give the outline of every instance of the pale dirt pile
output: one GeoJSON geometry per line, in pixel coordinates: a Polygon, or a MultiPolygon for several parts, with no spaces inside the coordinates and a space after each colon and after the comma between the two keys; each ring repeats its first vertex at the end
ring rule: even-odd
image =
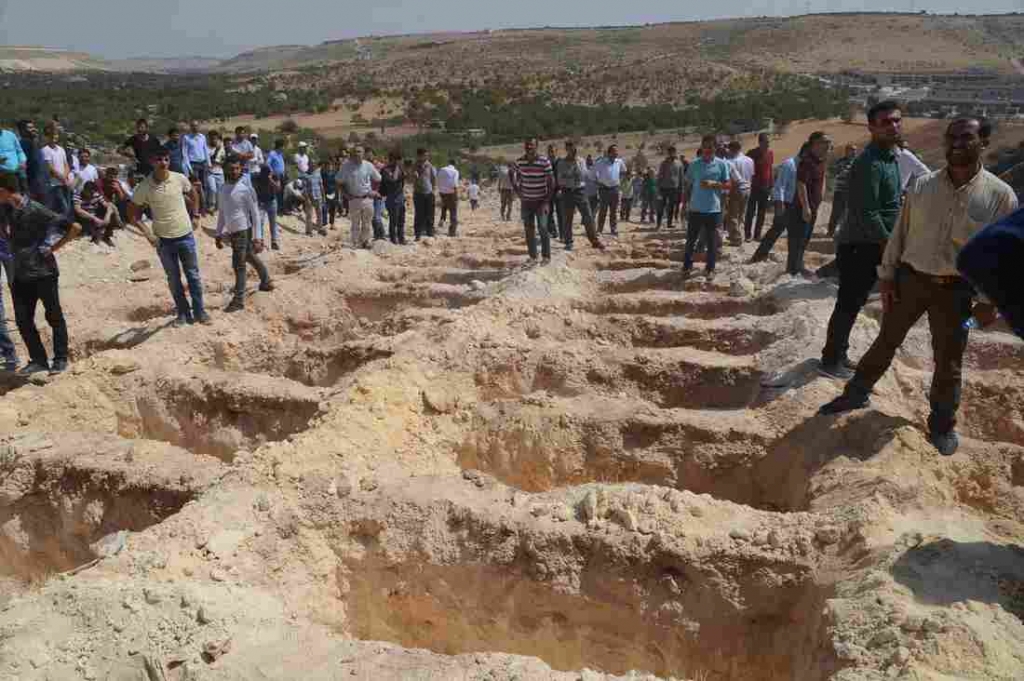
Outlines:
{"type": "MultiPolygon", "coordinates": [[[[868,410],[834,419],[813,414],[842,388],[814,372],[835,287],[782,275],[779,261],[744,266],[754,244],[727,251],[715,282],[679,279],[683,235],[629,224],[603,254],[579,240],[571,255],[556,246],[551,266],[529,267],[519,224],[495,222],[496,206],[489,196],[476,214],[463,209],[462,236],[356,252],[338,246],[345,224],[325,238],[306,239],[290,218],[283,251],[266,255],[279,290],[250,295],[247,312],[226,316],[231,256],[202,235],[202,264],[214,325],[171,329],[171,300],[153,251],[141,239],[118,233],[116,252],[78,242],[61,254],[62,292],[74,349],[70,373],[37,384],[0,383],[0,673],[0,679],[214,680],[219,679],[581,679],[670,677],[705,681],[1019,679],[1024,660],[1024,387],[1021,343],[1003,333],[977,333],[968,350],[960,454],[943,460],[923,437],[931,354],[926,325],[915,329],[868,410]]],[[[876,304],[859,321],[852,344],[859,355],[878,331],[876,304]]],[[[825,262],[832,243],[816,239],[807,258],[812,267],[825,262]]]]}

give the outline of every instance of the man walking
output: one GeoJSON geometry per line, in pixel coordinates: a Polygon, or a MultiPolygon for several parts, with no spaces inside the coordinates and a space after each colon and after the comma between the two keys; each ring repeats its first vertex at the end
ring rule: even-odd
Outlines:
{"type": "MultiPolygon", "coordinates": [[[[856,145],[848,144],[845,148],[843,157],[836,161],[832,166],[833,190],[832,210],[827,231],[827,236],[834,236],[838,228],[845,222],[848,204],[849,179],[852,167],[858,153],[856,145]]],[[[894,102],[884,102],[888,106],[894,102]]],[[[869,119],[869,131],[871,128],[871,123],[869,119]]]]}
{"type": "Polygon", "coordinates": [[[770,135],[762,132],[758,137],[758,147],[747,152],[747,156],[754,162],[754,172],[751,182],[751,191],[746,212],[744,230],[745,241],[760,240],[765,221],[773,184],[774,153],[770,148],[770,135]]]}
{"type": "Polygon", "coordinates": [[[134,190],[129,208],[130,221],[150,242],[157,249],[176,307],[177,316],[173,326],[181,327],[194,322],[208,324],[213,323],[204,307],[202,283],[199,268],[197,246],[193,231],[200,226],[197,209],[198,197],[190,181],[182,175],[170,172],[170,154],[161,147],[147,161],[154,169],[151,175],[143,180],[134,190]],[[148,206],[152,215],[152,229],[141,221],[142,210],[148,206]],[[180,277],[183,269],[192,303],[191,307],[180,277]]]}
{"type": "MultiPolygon", "coordinates": [[[[54,254],[81,231],[81,227],[68,219],[66,214],[57,214],[21,193],[18,178],[14,173],[0,172],[0,237],[6,242],[13,267],[6,267],[10,283],[16,323],[29,353],[30,361],[19,373],[26,376],[46,371],[53,375],[66,371],[68,364],[68,332],[59,297],[59,271],[54,254]],[[53,364],[49,363],[46,351],[35,323],[36,306],[41,301],[45,309],[45,317],[52,331],[53,345],[53,364]]],[[[12,369],[11,365],[16,359],[12,347],[4,347],[5,368],[12,369]]]]}
{"type": "Polygon", "coordinates": [[[751,194],[753,177],[755,172],[755,164],[753,160],[743,153],[740,141],[734,140],[729,143],[729,162],[733,179],[733,186],[727,198],[726,217],[727,231],[731,245],[736,246],[742,245],[745,237],[744,224],[748,204],[751,194]]]}
{"type": "Polygon", "coordinates": [[[554,173],[559,191],[559,199],[562,205],[560,231],[567,251],[573,251],[573,224],[574,214],[578,210],[588,239],[593,247],[604,251],[604,246],[597,236],[592,212],[585,194],[585,181],[587,170],[584,160],[579,157],[575,141],[567,140],[564,145],[566,153],[564,157],[559,159],[554,173]]]}
{"type": "Polygon", "coordinates": [[[369,248],[372,235],[373,201],[377,194],[372,188],[374,182],[380,182],[382,177],[373,164],[365,160],[363,147],[356,145],[350,151],[349,158],[342,167],[339,173],[339,183],[349,202],[349,215],[351,222],[351,242],[353,248],[369,248]]]}
{"type": "Polygon", "coordinates": [[[608,147],[605,155],[594,162],[594,173],[598,188],[600,207],[597,219],[597,228],[599,233],[603,233],[606,217],[610,224],[610,231],[612,236],[618,236],[617,228],[620,198],[619,186],[622,174],[627,170],[624,160],[619,157],[617,145],[613,144],[608,147]]]}
{"type": "Polygon", "coordinates": [[[559,191],[557,183],[557,176],[558,162],[555,145],[549,144],[546,151],[547,157],[552,166],[552,168],[555,178],[555,189],[549,203],[546,228],[547,228],[552,239],[564,239],[560,233],[562,221],[561,214],[561,203],[559,199],[559,191]]]}
{"type": "Polygon", "coordinates": [[[675,207],[680,201],[685,175],[683,164],[677,156],[677,148],[672,144],[667,150],[667,156],[660,164],[657,173],[657,187],[660,201],[657,206],[657,221],[655,229],[660,231],[664,217],[667,212],[667,221],[666,225],[668,229],[672,229],[675,212],[675,207]]]}
{"type": "Polygon", "coordinates": [[[253,178],[253,185],[257,198],[260,220],[260,227],[262,231],[265,216],[269,226],[271,241],[271,250],[280,250],[280,227],[277,220],[278,208],[278,196],[280,192],[280,186],[276,177],[267,163],[260,170],[253,178]]]}
{"type": "Polygon", "coordinates": [[[513,186],[520,199],[522,217],[524,224],[530,261],[537,261],[537,232],[540,232],[541,254],[545,265],[551,260],[550,234],[546,226],[546,215],[550,199],[554,189],[554,174],[548,159],[537,154],[537,139],[531,138],[524,141],[524,155],[513,165],[511,174],[513,186]]]}
{"type": "Polygon", "coordinates": [[[259,291],[270,292],[274,288],[267,268],[257,255],[264,250],[263,232],[257,204],[257,196],[250,182],[243,180],[242,159],[230,156],[225,163],[225,181],[219,199],[220,210],[218,216],[215,241],[217,249],[223,249],[223,240],[226,236],[231,243],[233,268],[235,276],[234,296],[224,311],[230,313],[243,310],[246,292],[247,264],[252,265],[256,270],[260,279],[259,291]]]}
{"type": "Polygon", "coordinates": [[[689,277],[693,267],[693,258],[698,239],[703,235],[706,251],[706,279],[710,282],[715,276],[717,231],[722,215],[722,193],[731,190],[729,165],[725,160],[716,157],[716,135],[705,135],[701,142],[700,154],[689,167],[684,182],[684,205],[689,210],[683,273],[684,277],[689,277]]]}
{"type": "Polygon", "coordinates": [[[886,101],[873,106],[868,113],[868,123],[872,138],[864,151],[848,168],[848,198],[844,198],[846,220],[839,235],[836,261],[839,275],[839,289],[834,310],[830,319],[826,344],[822,353],[820,373],[839,379],[850,379],[854,373],[848,357],[849,337],[857,318],[877,281],[877,271],[899,213],[901,197],[901,180],[895,149],[902,125],[902,114],[896,102],[886,101]]]}
{"type": "Polygon", "coordinates": [[[414,220],[414,236],[417,241],[424,236],[434,237],[435,198],[434,189],[437,178],[437,172],[428,159],[426,149],[420,147],[416,152],[416,163],[414,167],[413,190],[414,220]]]}
{"type": "Polygon", "coordinates": [[[503,221],[511,221],[512,217],[512,208],[514,192],[510,177],[510,168],[503,159],[497,168],[497,185],[500,197],[500,216],[503,221]]]}
{"type": "Polygon", "coordinates": [[[458,221],[458,189],[461,175],[455,166],[455,161],[451,158],[447,165],[437,171],[437,185],[442,207],[439,227],[443,229],[447,213],[450,217],[449,236],[453,237],[457,235],[458,221]]]}
{"type": "Polygon", "coordinates": [[[774,204],[773,225],[765,235],[749,262],[753,264],[766,260],[777,240],[787,229],[791,206],[796,198],[796,177],[798,164],[801,157],[808,152],[809,144],[805,143],[796,156],[787,159],[776,168],[774,185],[772,191],[772,200],[774,204]]]}
{"type": "Polygon", "coordinates": [[[980,159],[989,142],[992,126],[976,118],[964,117],[950,122],[945,134],[947,168],[922,177],[911,187],[885,250],[879,270],[884,313],[880,333],[862,360],[842,395],[821,408],[820,414],[835,414],[868,406],[873,385],[884,375],[911,328],[924,314],[928,313],[935,365],[930,394],[929,439],[941,455],[950,456],[958,449],[959,439],[955,429],[962,382],[962,358],[970,332],[966,323],[972,315],[987,322],[995,313],[988,301],[972,304],[973,288],[957,272],[956,259],[962,246],[987,224],[1015,211],[1018,202],[1011,187],[984,169],[980,159]]]}
{"type": "Polygon", "coordinates": [[[163,147],[158,139],[150,135],[148,121],[144,118],[139,118],[136,123],[136,134],[126,139],[119,151],[122,155],[126,155],[135,160],[136,164],[136,172],[147,177],[153,170],[149,160],[158,149],[163,147]]]}

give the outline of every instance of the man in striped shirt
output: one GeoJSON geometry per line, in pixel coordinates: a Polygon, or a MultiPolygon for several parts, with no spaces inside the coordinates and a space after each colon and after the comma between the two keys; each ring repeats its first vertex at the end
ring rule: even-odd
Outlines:
{"type": "Polygon", "coordinates": [[[511,175],[514,191],[519,196],[521,204],[521,213],[525,228],[527,244],[531,261],[537,260],[536,232],[540,232],[542,256],[544,265],[551,260],[550,234],[546,228],[547,214],[555,183],[553,169],[548,158],[537,155],[537,142],[534,137],[524,141],[524,155],[513,164],[511,175]]]}

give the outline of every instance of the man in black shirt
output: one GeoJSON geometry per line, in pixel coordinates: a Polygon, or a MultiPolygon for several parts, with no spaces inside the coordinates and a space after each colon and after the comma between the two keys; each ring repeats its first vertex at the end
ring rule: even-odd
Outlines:
{"type": "Polygon", "coordinates": [[[67,369],[68,357],[68,331],[59,300],[58,287],[59,272],[54,253],[81,231],[80,224],[69,221],[66,216],[58,215],[20,192],[18,177],[9,173],[0,173],[0,230],[9,247],[13,272],[11,287],[16,323],[30,356],[30,362],[21,371],[22,376],[47,371],[54,375],[67,369]],[[53,364],[49,364],[46,351],[34,321],[36,306],[40,299],[44,306],[46,319],[52,330],[54,349],[53,364]]]}
{"type": "Polygon", "coordinates": [[[154,153],[163,148],[158,139],[150,135],[148,121],[144,118],[140,118],[136,124],[137,133],[126,139],[119,152],[136,160],[136,171],[144,176],[150,175],[153,169],[149,159],[154,153]]]}

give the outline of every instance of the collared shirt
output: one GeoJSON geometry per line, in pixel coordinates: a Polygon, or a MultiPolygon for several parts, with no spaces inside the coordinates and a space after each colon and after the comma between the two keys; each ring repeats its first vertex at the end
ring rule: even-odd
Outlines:
{"type": "Polygon", "coordinates": [[[752,185],[752,181],[755,171],[755,164],[753,160],[741,152],[736,156],[728,160],[734,171],[733,176],[738,182],[738,187],[734,188],[739,190],[742,193],[749,193],[752,185]]]}
{"type": "Polygon", "coordinates": [[[511,191],[513,189],[510,177],[510,169],[508,165],[503,164],[498,166],[497,171],[497,181],[498,189],[511,191]]]}
{"type": "Polygon", "coordinates": [[[881,243],[889,239],[899,214],[902,190],[900,173],[894,150],[882,150],[876,144],[868,144],[862,153],[856,157],[849,169],[847,181],[847,209],[846,218],[839,235],[839,242],[844,244],[865,243],[881,243]]]}
{"type": "Polygon", "coordinates": [[[538,156],[531,161],[524,156],[517,160],[512,168],[512,183],[518,190],[522,202],[528,202],[545,201],[549,199],[554,182],[554,173],[550,162],[546,157],[538,156]]]}
{"type": "Polygon", "coordinates": [[[240,178],[237,183],[226,183],[220,187],[218,202],[219,209],[216,236],[220,238],[227,234],[232,234],[249,230],[253,231],[252,236],[253,240],[261,240],[263,236],[262,224],[259,216],[256,192],[250,182],[240,178]]]}
{"type": "Polygon", "coordinates": [[[780,164],[777,169],[776,176],[772,191],[772,201],[788,204],[793,202],[796,192],[797,157],[791,157],[780,164]]]}
{"type": "Polygon", "coordinates": [[[157,237],[164,239],[173,239],[185,236],[192,232],[192,223],[184,196],[190,195],[193,189],[190,181],[182,174],[171,172],[165,181],[159,182],[151,175],[147,177],[135,188],[131,201],[138,206],[150,206],[153,215],[152,230],[157,237]]]}
{"type": "Polygon", "coordinates": [[[575,191],[584,188],[587,171],[585,160],[578,156],[573,160],[564,157],[557,160],[554,169],[556,183],[559,188],[575,191]]]}
{"type": "Polygon", "coordinates": [[[901,180],[901,189],[904,193],[910,184],[918,178],[932,172],[917,156],[907,149],[902,149],[897,147],[895,153],[899,168],[901,180]]]}
{"type": "Polygon", "coordinates": [[[701,186],[702,181],[728,182],[730,178],[729,164],[725,160],[715,157],[709,162],[705,161],[703,157],[699,157],[690,164],[685,180],[689,193],[689,211],[698,213],[713,214],[722,212],[721,189],[709,189],[701,186]]]}
{"type": "Polygon", "coordinates": [[[4,161],[0,168],[5,171],[13,173],[19,171],[22,165],[27,164],[27,157],[22,147],[21,142],[14,132],[9,130],[0,130],[0,157],[4,157],[4,161]]]}
{"type": "Polygon", "coordinates": [[[50,249],[64,237],[70,227],[71,222],[64,216],[56,214],[41,204],[24,197],[20,206],[13,207],[6,205],[0,209],[0,224],[6,224],[9,228],[8,248],[13,262],[13,276],[15,281],[30,281],[58,275],[57,261],[50,249]]]}
{"type": "Polygon", "coordinates": [[[191,173],[190,163],[185,155],[184,149],[180,140],[176,141],[168,140],[164,146],[170,155],[170,161],[169,168],[172,172],[176,172],[185,175],[187,178],[191,173]]]}
{"type": "Polygon", "coordinates": [[[472,201],[479,200],[480,193],[480,189],[479,185],[475,183],[472,183],[468,186],[467,193],[468,198],[472,201]]]}
{"type": "Polygon", "coordinates": [[[448,165],[437,171],[437,183],[439,194],[450,194],[456,192],[460,177],[458,170],[453,165],[448,165]]]}
{"type": "Polygon", "coordinates": [[[959,188],[954,185],[947,170],[943,169],[921,177],[910,189],[878,270],[879,277],[884,280],[894,280],[899,265],[903,263],[922,273],[940,276],[954,276],[958,274],[956,262],[960,250],[973,235],[987,225],[1013,212],[1017,207],[1017,199],[1011,187],[983,168],[968,182],[959,188]]]}
{"type": "Polygon", "coordinates": [[[285,172],[285,162],[283,154],[281,151],[275,149],[268,154],[267,159],[267,164],[270,168],[272,173],[279,178],[284,176],[285,172]]]}
{"type": "Polygon", "coordinates": [[[681,190],[684,184],[685,176],[685,169],[683,164],[678,158],[674,159],[665,158],[660,164],[657,173],[657,179],[658,187],[664,189],[674,189],[681,190]]]}
{"type": "MultiPolygon", "coordinates": [[[[823,197],[824,187],[824,162],[809,152],[800,158],[797,168],[797,182],[806,185],[808,206],[812,213],[816,214],[823,197]]],[[[801,199],[798,192],[795,203],[802,208],[801,199]]]]}
{"type": "Polygon", "coordinates": [[[258,173],[265,161],[262,149],[257,145],[253,145],[253,157],[248,164],[248,169],[249,173],[258,173]]]}
{"type": "Polygon", "coordinates": [[[428,160],[421,165],[414,166],[414,171],[415,175],[414,182],[414,193],[419,194],[433,194],[434,184],[437,178],[437,171],[428,160]]]}
{"type": "Polygon", "coordinates": [[[381,175],[370,161],[355,162],[350,159],[343,164],[339,172],[338,179],[346,194],[351,197],[365,197],[372,192],[373,182],[381,182],[381,175]]]}
{"type": "Polygon", "coordinates": [[[840,194],[847,192],[849,187],[849,179],[851,170],[856,157],[842,157],[833,163],[831,171],[833,179],[832,183],[835,193],[840,194]]]}
{"type": "Polygon", "coordinates": [[[757,147],[748,151],[747,155],[754,163],[755,170],[751,182],[752,189],[763,190],[770,190],[773,185],[773,179],[772,175],[774,163],[774,152],[770,149],[762,151],[761,147],[757,147]]]}
{"type": "Polygon", "coordinates": [[[190,163],[207,163],[209,160],[208,146],[206,136],[202,133],[186,133],[182,138],[182,144],[184,148],[186,157],[190,163]]]}
{"type": "Polygon", "coordinates": [[[626,170],[626,164],[624,160],[617,157],[614,159],[602,156],[595,161],[594,168],[596,179],[599,185],[608,188],[616,188],[619,186],[621,173],[626,170]]]}
{"type": "Polygon", "coordinates": [[[76,192],[80,192],[86,183],[91,182],[98,184],[100,178],[99,171],[94,165],[90,164],[80,169],[75,173],[75,179],[74,188],[76,192]]]}
{"type": "Polygon", "coordinates": [[[298,172],[303,174],[308,173],[309,167],[309,156],[305,153],[297,153],[293,155],[293,160],[298,170],[298,172]]]}

